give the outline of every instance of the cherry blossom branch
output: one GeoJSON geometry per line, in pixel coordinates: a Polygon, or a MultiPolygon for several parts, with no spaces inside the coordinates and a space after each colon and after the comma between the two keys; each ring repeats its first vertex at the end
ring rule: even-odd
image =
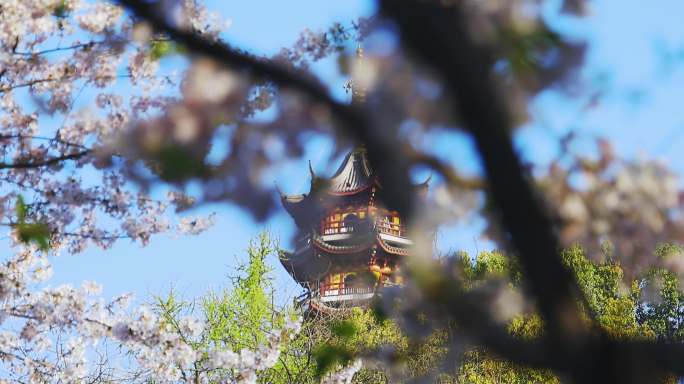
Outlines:
{"type": "Polygon", "coordinates": [[[185,46],[189,51],[203,55],[225,65],[247,71],[254,77],[272,82],[281,86],[296,89],[313,101],[326,105],[343,123],[340,129],[351,133],[359,142],[363,143],[370,149],[368,153],[369,159],[377,173],[384,176],[383,181],[388,188],[397,192],[388,196],[385,202],[390,208],[411,214],[413,206],[413,201],[408,174],[408,165],[405,158],[399,155],[395,149],[400,147],[396,138],[391,135],[383,135],[374,125],[367,107],[343,104],[333,99],[326,88],[310,74],[281,65],[265,59],[260,59],[233,48],[218,40],[210,40],[198,34],[172,26],[167,20],[165,13],[152,3],[129,0],[119,0],[120,4],[151,24],[153,28],[168,35],[171,39],[185,46]]]}
{"type": "Polygon", "coordinates": [[[47,82],[51,82],[67,80],[71,78],[76,78],[72,76],[71,77],[67,77],[55,79],[54,78],[40,79],[36,79],[22,83],[18,84],[3,86],[5,87],[0,87],[0,93],[5,93],[12,90],[26,87],[30,87],[34,85],[47,82]]]}
{"type": "Polygon", "coordinates": [[[10,163],[6,163],[0,162],[0,169],[23,169],[38,168],[55,165],[62,162],[72,160],[77,160],[82,158],[87,155],[91,154],[91,150],[85,150],[80,152],[53,157],[46,160],[34,161],[29,160],[29,161],[10,163]]]}
{"type": "Polygon", "coordinates": [[[99,44],[105,43],[109,41],[91,41],[86,43],[75,44],[70,46],[47,49],[40,51],[31,52],[17,51],[11,52],[15,55],[26,56],[33,56],[47,54],[57,52],[72,50],[83,48],[87,49],[99,44]]]}
{"type": "Polygon", "coordinates": [[[0,135],[0,140],[14,139],[21,140],[38,140],[59,143],[68,146],[75,147],[87,150],[91,150],[91,149],[83,145],[66,141],[56,137],[50,137],[35,135],[29,135],[14,134],[10,135],[0,135]]]}
{"type": "MultiPolygon", "coordinates": [[[[15,55],[24,56],[35,56],[64,51],[81,49],[82,48],[87,50],[97,45],[103,45],[120,43],[124,44],[128,44],[132,43],[128,40],[122,39],[104,39],[106,40],[93,41],[71,45],[72,46],[60,47],[52,48],[39,51],[32,52],[28,51],[15,51],[11,52],[15,55]]],[[[168,39],[160,38],[154,38],[149,40],[152,42],[164,42],[169,41],[168,39]]]]}
{"type": "MultiPolygon", "coordinates": [[[[0,87],[0,94],[5,93],[9,91],[21,88],[31,87],[37,84],[53,82],[58,82],[72,80],[78,80],[83,79],[87,81],[108,80],[114,77],[118,79],[125,78],[130,78],[133,76],[130,74],[118,74],[115,76],[102,76],[90,77],[86,78],[79,76],[65,76],[57,78],[52,78],[36,79],[19,84],[7,85],[3,87],[0,87]]],[[[163,78],[170,79],[172,75],[160,75],[155,77],[159,78],[163,78]]]]}

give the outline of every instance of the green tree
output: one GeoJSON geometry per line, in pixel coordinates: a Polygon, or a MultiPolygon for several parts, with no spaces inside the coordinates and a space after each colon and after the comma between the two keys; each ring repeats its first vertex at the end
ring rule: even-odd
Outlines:
{"type": "MultiPolygon", "coordinates": [[[[250,241],[247,250],[248,260],[237,267],[238,275],[231,278],[232,285],[219,291],[208,292],[205,296],[191,302],[180,300],[172,290],[165,296],[155,298],[155,308],[178,333],[182,337],[186,337],[180,324],[184,316],[199,312],[205,321],[205,327],[199,336],[190,343],[198,350],[206,350],[208,346],[227,351],[256,350],[268,343],[269,336],[274,335],[283,325],[288,316],[295,316],[293,308],[279,308],[274,304],[273,279],[267,258],[276,256],[278,249],[278,242],[267,232],[263,232],[250,241]]],[[[183,372],[184,378],[191,377],[200,371],[208,368],[203,365],[206,359],[195,364],[194,372],[183,372]]]]}
{"type": "MultiPolygon", "coordinates": [[[[392,366],[374,364],[372,358],[365,359],[363,368],[354,376],[354,383],[398,383],[427,378],[438,383],[473,383],[478,384],[511,383],[558,383],[560,379],[549,370],[524,367],[493,355],[479,346],[464,347],[459,357],[451,354],[453,342],[460,337],[458,324],[449,324],[433,331],[421,338],[409,337],[394,320],[383,318],[376,310],[357,308],[334,315],[315,314],[295,305],[279,309],[275,304],[272,270],[267,259],[278,254],[278,244],[266,232],[249,242],[247,263],[239,268],[239,275],[232,279],[232,285],[218,292],[211,292],[197,301],[198,305],[180,300],[172,293],[163,299],[158,299],[157,307],[180,331],[179,320],[185,312],[200,310],[206,319],[206,327],[196,345],[208,344],[229,350],[256,349],[267,340],[269,334],[280,327],[288,316],[305,316],[301,332],[283,344],[278,363],[273,367],[260,373],[258,380],[262,383],[317,383],[328,371],[338,369],[359,357],[372,357],[379,353],[391,356],[392,366]]],[[[664,267],[652,268],[642,276],[626,279],[620,264],[610,259],[599,262],[588,259],[580,247],[573,247],[562,252],[564,264],[574,273],[587,300],[584,312],[592,314],[611,337],[624,340],[657,339],[681,342],[684,330],[684,294],[676,274],[664,267]]],[[[465,253],[455,255],[464,290],[475,290],[497,281],[505,281],[504,289],[519,290],[523,279],[516,259],[499,252],[483,252],[473,259],[465,253]]],[[[533,309],[507,319],[508,332],[516,337],[532,339],[544,333],[544,321],[533,309]]],[[[667,261],[680,255],[682,251],[678,246],[666,245],[656,251],[665,266],[667,261]]],[[[668,376],[659,381],[674,380],[668,376]]]]}
{"type": "MultiPolygon", "coordinates": [[[[586,314],[589,310],[611,338],[631,340],[661,338],[669,340],[681,340],[681,325],[684,318],[683,296],[679,281],[674,273],[664,268],[654,268],[642,276],[626,279],[619,263],[609,258],[601,262],[589,260],[580,247],[573,247],[562,252],[564,264],[573,272],[586,298],[589,308],[584,308],[586,314]],[[656,300],[642,293],[648,288],[655,292],[656,300]]],[[[519,366],[491,355],[482,349],[473,349],[465,353],[454,382],[470,383],[557,383],[560,379],[547,370],[537,370],[519,366]]],[[[521,280],[515,259],[496,252],[479,254],[475,261],[471,261],[467,255],[463,255],[464,281],[466,286],[473,287],[491,278],[509,277],[512,285],[517,286],[521,280]]],[[[541,334],[544,328],[543,321],[536,312],[517,316],[510,320],[507,328],[511,334],[524,338],[533,338],[541,334]]],[[[674,381],[672,377],[662,377],[661,382],[674,381]]],[[[664,251],[660,250],[661,257],[667,257],[664,251]]],[[[669,246],[670,253],[674,250],[669,246]]]]}
{"type": "Polygon", "coordinates": [[[281,326],[284,318],[285,311],[276,308],[274,301],[272,270],[268,263],[267,258],[276,255],[278,251],[278,244],[268,232],[263,232],[256,238],[251,240],[247,249],[248,261],[238,267],[238,276],[233,277],[232,287],[218,292],[211,292],[201,300],[202,309],[207,322],[207,337],[209,342],[234,350],[239,350],[245,348],[255,348],[264,343],[270,331],[281,326]]]}

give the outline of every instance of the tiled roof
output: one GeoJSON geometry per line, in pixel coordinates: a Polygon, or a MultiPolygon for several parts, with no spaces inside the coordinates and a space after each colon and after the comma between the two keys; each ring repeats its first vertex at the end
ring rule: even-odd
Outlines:
{"type": "Polygon", "coordinates": [[[373,181],[372,174],[372,170],[368,161],[365,148],[357,148],[348,154],[337,171],[328,181],[328,192],[335,194],[348,194],[360,191],[365,189],[371,185],[373,181]]]}
{"type": "Polygon", "coordinates": [[[406,248],[398,247],[389,245],[386,241],[381,238],[380,234],[377,235],[377,240],[383,250],[388,253],[398,255],[404,256],[408,256],[410,254],[410,250],[406,248]]]}
{"type": "Polygon", "coordinates": [[[312,243],[319,249],[331,254],[351,254],[360,252],[371,248],[374,243],[374,239],[371,232],[357,239],[359,243],[348,245],[334,245],[325,241],[319,236],[314,233],[312,236],[312,243]]]}
{"type": "Polygon", "coordinates": [[[331,265],[331,261],[329,259],[320,257],[304,257],[293,253],[281,252],[279,259],[284,268],[289,272],[298,283],[303,284],[312,280],[318,280],[327,273],[331,265]]]}
{"type": "MultiPolygon", "coordinates": [[[[367,156],[367,150],[363,147],[358,147],[346,155],[341,165],[332,177],[328,179],[317,177],[310,165],[311,179],[311,190],[308,194],[294,195],[286,195],[281,192],[281,200],[284,207],[294,219],[299,228],[306,228],[310,225],[312,220],[318,220],[320,216],[325,211],[324,196],[326,194],[338,196],[351,195],[364,191],[375,184],[382,189],[378,178],[373,171],[367,156]]],[[[424,196],[427,192],[430,180],[430,177],[424,182],[413,186],[419,195],[424,196]]]]}

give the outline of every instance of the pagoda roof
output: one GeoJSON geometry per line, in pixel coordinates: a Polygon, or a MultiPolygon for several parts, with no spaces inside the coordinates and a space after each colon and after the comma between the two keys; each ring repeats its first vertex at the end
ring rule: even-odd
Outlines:
{"type": "Polygon", "coordinates": [[[310,202],[307,194],[291,195],[287,195],[280,193],[282,205],[285,209],[295,220],[298,227],[304,227],[308,225],[315,212],[316,205],[310,202]]]}
{"type": "Polygon", "coordinates": [[[348,245],[335,245],[329,242],[327,242],[320,236],[315,233],[311,233],[312,242],[317,248],[327,253],[334,254],[351,254],[361,252],[370,249],[374,243],[374,239],[373,232],[369,232],[368,234],[361,237],[359,243],[348,245]]]}
{"type": "Polygon", "coordinates": [[[328,181],[328,186],[327,193],[343,195],[353,194],[364,190],[371,186],[374,181],[373,172],[367,157],[366,149],[361,147],[349,152],[336,172],[328,181]]]}
{"type": "Polygon", "coordinates": [[[279,256],[279,260],[283,266],[294,279],[299,283],[304,285],[309,281],[320,279],[328,272],[332,265],[331,260],[321,257],[303,257],[299,254],[282,251],[279,256]]]}
{"type": "MultiPolygon", "coordinates": [[[[337,171],[328,179],[316,176],[309,162],[309,169],[311,176],[311,185],[309,193],[296,195],[286,195],[280,192],[282,205],[294,219],[299,228],[306,228],[311,220],[317,217],[321,210],[325,210],[325,195],[336,197],[345,196],[351,196],[366,191],[372,186],[376,186],[381,190],[382,186],[378,177],[374,172],[370,164],[365,147],[361,146],[356,148],[347,154],[337,171]]],[[[431,176],[425,182],[413,185],[416,193],[424,196],[427,192],[431,176]]]]}
{"type": "Polygon", "coordinates": [[[389,244],[383,239],[382,238],[378,232],[377,236],[377,240],[383,250],[388,253],[391,254],[402,256],[407,256],[410,254],[410,250],[407,248],[393,246],[389,244]]]}

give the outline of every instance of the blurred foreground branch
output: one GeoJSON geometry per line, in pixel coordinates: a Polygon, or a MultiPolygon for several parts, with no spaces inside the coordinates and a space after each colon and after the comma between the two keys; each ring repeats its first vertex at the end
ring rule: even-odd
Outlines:
{"type": "Polygon", "coordinates": [[[220,41],[211,41],[191,31],[183,30],[170,24],[162,13],[151,3],[128,0],[119,0],[121,4],[149,23],[158,31],[166,34],[172,39],[186,47],[190,52],[211,58],[222,64],[232,68],[244,70],[252,76],[272,82],[279,86],[292,88],[299,91],[315,102],[323,103],[342,122],[341,129],[348,131],[357,141],[369,146],[369,159],[379,174],[384,176],[384,180],[392,190],[398,191],[387,199],[386,204],[402,212],[411,212],[413,204],[411,194],[406,192],[410,190],[406,160],[397,151],[396,138],[380,134],[381,130],[373,126],[373,121],[368,110],[363,106],[343,104],[333,99],[325,87],[312,76],[286,67],[239,51],[220,41]]]}

